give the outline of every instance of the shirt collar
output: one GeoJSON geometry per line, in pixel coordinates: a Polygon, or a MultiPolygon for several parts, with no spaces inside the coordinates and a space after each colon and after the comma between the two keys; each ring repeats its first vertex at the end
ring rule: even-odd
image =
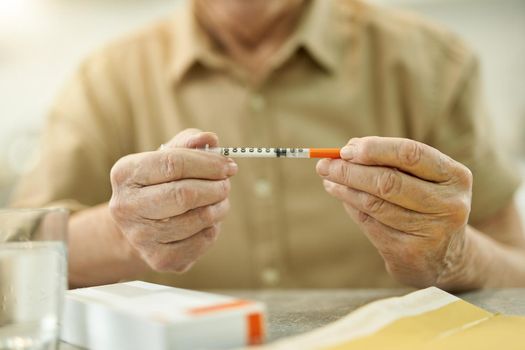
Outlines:
{"type": "Polygon", "coordinates": [[[334,1],[328,0],[311,0],[311,1],[296,31],[298,47],[304,47],[314,60],[329,72],[335,71],[339,62],[341,55],[341,51],[337,44],[336,32],[333,27],[335,25],[334,1]]]}
{"type": "Polygon", "coordinates": [[[172,60],[169,72],[170,78],[177,82],[181,79],[189,68],[201,58],[206,56],[206,47],[208,39],[199,27],[193,14],[193,8],[192,1],[184,1],[176,13],[174,21],[174,31],[171,60],[172,60]]]}
{"type": "MultiPolygon", "coordinates": [[[[320,66],[330,73],[336,69],[341,57],[341,46],[336,35],[338,30],[333,30],[335,24],[333,0],[311,0],[288,44],[292,46],[290,51],[285,60],[302,47],[320,66]]],[[[175,17],[174,28],[172,60],[169,75],[174,82],[180,81],[188,70],[197,62],[207,66],[219,65],[220,59],[215,51],[209,38],[196,21],[193,11],[193,1],[189,0],[184,2],[175,17]]]]}

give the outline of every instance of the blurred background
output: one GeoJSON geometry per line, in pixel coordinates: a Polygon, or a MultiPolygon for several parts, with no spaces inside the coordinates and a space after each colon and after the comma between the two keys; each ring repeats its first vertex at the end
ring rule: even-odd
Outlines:
{"type": "MultiPolygon", "coordinates": [[[[48,108],[56,91],[85,55],[112,39],[157,18],[169,15],[183,0],[0,0],[0,207],[4,206],[16,179],[38,157],[38,136],[48,108]]],[[[477,52],[481,58],[485,84],[485,95],[501,145],[518,163],[524,177],[525,173],[525,0],[373,0],[386,6],[406,8],[415,11],[444,24],[462,36],[477,52]]],[[[525,219],[525,187],[523,187],[517,198],[525,219]]]]}

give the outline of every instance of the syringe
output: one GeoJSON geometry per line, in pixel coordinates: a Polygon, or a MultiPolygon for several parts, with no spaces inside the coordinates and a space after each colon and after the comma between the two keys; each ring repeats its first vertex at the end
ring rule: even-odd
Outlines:
{"type": "Polygon", "coordinates": [[[334,158],[332,159],[340,158],[340,148],[271,148],[249,147],[210,147],[207,145],[203,148],[197,148],[198,150],[220,154],[224,156],[235,158],[334,158]]]}

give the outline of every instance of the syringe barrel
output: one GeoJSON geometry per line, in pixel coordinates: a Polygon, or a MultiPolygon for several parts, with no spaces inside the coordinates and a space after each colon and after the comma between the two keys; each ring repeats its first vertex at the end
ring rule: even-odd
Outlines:
{"type": "Polygon", "coordinates": [[[217,147],[215,148],[208,148],[203,150],[207,150],[205,151],[221,154],[228,157],[235,157],[258,158],[310,158],[310,152],[308,148],[269,148],[247,147],[217,147]]]}

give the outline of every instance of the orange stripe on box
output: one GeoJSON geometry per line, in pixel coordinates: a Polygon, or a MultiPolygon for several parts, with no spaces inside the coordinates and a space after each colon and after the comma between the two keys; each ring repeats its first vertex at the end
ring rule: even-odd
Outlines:
{"type": "Polygon", "coordinates": [[[254,313],[247,315],[247,324],[248,328],[247,341],[248,345],[256,345],[261,344],[263,340],[264,334],[262,315],[259,313],[254,313]]]}
{"type": "Polygon", "coordinates": [[[221,304],[217,304],[208,306],[193,308],[186,311],[190,314],[195,315],[205,314],[224,310],[236,308],[241,307],[252,304],[253,302],[245,300],[237,300],[230,302],[221,304]]]}
{"type": "Polygon", "coordinates": [[[310,158],[331,158],[335,159],[340,158],[340,149],[338,148],[311,148],[310,151],[310,158]]]}

